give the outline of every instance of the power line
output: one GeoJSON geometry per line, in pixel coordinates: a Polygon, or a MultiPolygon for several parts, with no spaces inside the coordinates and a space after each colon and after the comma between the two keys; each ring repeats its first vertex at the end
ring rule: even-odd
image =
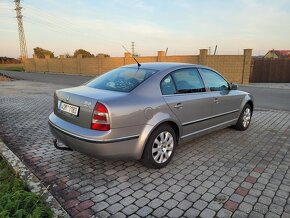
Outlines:
{"type": "Polygon", "coordinates": [[[15,6],[16,16],[18,24],[19,40],[20,44],[20,48],[21,56],[22,60],[28,57],[26,42],[25,37],[23,25],[23,21],[22,20],[23,16],[21,11],[22,7],[21,8],[20,0],[15,0],[15,6]]]}
{"type": "MultiPolygon", "coordinates": [[[[82,26],[74,22],[72,22],[68,19],[64,17],[58,16],[42,10],[38,8],[30,6],[27,6],[26,9],[29,10],[29,16],[34,20],[40,20],[38,21],[52,26],[52,24],[56,28],[63,31],[65,30],[83,35],[84,35],[84,31],[82,27],[82,26]]],[[[116,44],[120,44],[120,42],[115,40],[110,39],[109,40],[107,35],[102,34],[100,30],[97,35],[97,37],[105,39],[108,42],[116,44]]],[[[91,26],[90,29],[85,31],[90,32],[92,31],[91,26]]]]}
{"type": "MultiPolygon", "coordinates": [[[[27,6],[27,8],[26,8],[29,12],[29,16],[26,17],[27,21],[27,22],[32,23],[37,22],[40,24],[42,24],[41,28],[44,28],[49,25],[51,30],[57,32],[61,33],[67,32],[65,33],[70,33],[78,34],[84,36],[85,33],[91,32],[91,28],[90,30],[83,30],[81,26],[76,23],[71,22],[67,19],[63,17],[57,17],[54,15],[50,13],[43,11],[38,11],[42,9],[38,9],[31,6],[27,6]]],[[[113,45],[118,46],[116,45],[120,46],[120,42],[116,40],[110,39],[100,31],[99,33],[98,31],[97,37],[100,38],[107,39],[104,43],[113,45]]],[[[88,36],[92,36],[89,33],[88,36]]]]}
{"type": "Polygon", "coordinates": [[[67,20],[63,19],[60,17],[56,17],[46,12],[42,11],[40,11],[30,6],[28,6],[27,9],[29,12],[29,17],[31,17],[34,19],[38,19],[44,21],[45,23],[49,23],[58,27],[61,29],[65,28],[68,29],[75,29],[77,25],[69,22],[67,20]]]}
{"type": "MultiPolygon", "coordinates": [[[[29,24],[29,28],[37,26],[37,28],[41,28],[43,30],[51,31],[56,33],[69,35],[77,35],[75,34],[81,35],[84,37],[92,37],[92,29],[88,30],[87,27],[83,28],[83,26],[68,19],[64,17],[58,16],[54,14],[32,6],[28,5],[23,8],[20,6],[21,0],[14,0],[15,4],[15,9],[17,14],[18,26],[19,37],[21,56],[28,57],[25,37],[23,25],[23,19],[29,24]],[[26,16],[23,16],[22,9],[26,10],[26,16]]],[[[115,39],[109,37],[100,30],[96,36],[97,38],[106,39],[102,44],[103,45],[105,44],[116,47],[121,47],[121,42],[115,39]]],[[[2,9],[9,7],[9,4],[5,3],[5,4],[0,3],[0,9],[2,5],[2,9]]],[[[135,55],[135,43],[134,46],[132,54],[135,55]]],[[[5,16],[2,13],[1,16],[5,16]]]]}
{"type": "MultiPolygon", "coordinates": [[[[38,24],[38,28],[40,28],[44,30],[51,31],[61,34],[72,34],[76,34],[84,36],[86,35],[91,36],[90,34],[85,34],[88,32],[80,29],[81,26],[76,23],[72,22],[64,17],[56,17],[56,15],[49,13],[38,8],[27,5],[24,9],[19,4],[19,8],[26,10],[26,11],[27,16],[24,16],[21,12],[22,20],[26,19],[24,20],[28,23],[33,25],[29,27],[33,27],[38,24]]],[[[102,33],[98,33],[97,37],[102,38],[107,40],[101,44],[108,44],[116,46],[116,47],[120,47],[120,42],[112,39],[108,39],[108,37],[102,33]]],[[[9,4],[0,2],[0,9],[4,9],[3,13],[4,12],[8,12],[9,11],[6,10],[10,8],[9,4]]],[[[4,17],[9,18],[11,17],[6,13],[4,15],[1,13],[0,17],[4,17]]],[[[21,0],[16,0],[20,3],[21,0]]],[[[23,20],[22,22],[22,27],[23,25],[23,20]]],[[[17,7],[18,6],[16,6],[15,11],[17,7]]],[[[2,23],[2,19],[0,22],[2,23]]],[[[22,43],[19,44],[22,45],[22,43]]],[[[12,15],[11,18],[12,19],[12,15]]]]}

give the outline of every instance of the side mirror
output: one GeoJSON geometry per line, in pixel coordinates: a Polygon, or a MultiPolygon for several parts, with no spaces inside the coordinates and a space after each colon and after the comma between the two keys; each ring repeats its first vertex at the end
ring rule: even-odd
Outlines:
{"type": "Polygon", "coordinates": [[[238,90],[238,84],[231,83],[230,86],[231,90],[238,90]]]}

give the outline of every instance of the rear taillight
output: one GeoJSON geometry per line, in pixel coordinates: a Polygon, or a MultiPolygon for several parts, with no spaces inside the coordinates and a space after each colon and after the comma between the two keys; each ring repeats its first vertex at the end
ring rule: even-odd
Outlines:
{"type": "Polygon", "coordinates": [[[106,131],[110,130],[109,114],[107,109],[106,106],[98,102],[97,102],[94,109],[91,125],[91,129],[102,131],[106,131]]]}

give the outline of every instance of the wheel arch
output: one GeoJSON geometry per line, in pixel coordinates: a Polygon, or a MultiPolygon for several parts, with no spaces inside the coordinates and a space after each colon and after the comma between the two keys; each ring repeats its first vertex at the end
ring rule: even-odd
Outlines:
{"type": "Polygon", "coordinates": [[[176,135],[176,140],[178,144],[179,138],[180,140],[181,131],[177,123],[171,120],[166,120],[164,121],[163,121],[159,123],[150,130],[150,132],[148,132],[147,136],[143,143],[143,149],[142,147],[141,157],[142,157],[144,153],[145,147],[153,131],[163,125],[169,125],[174,131],[176,135]]]}
{"type": "Polygon", "coordinates": [[[254,104],[252,100],[249,100],[245,103],[248,104],[251,106],[252,112],[254,109],[254,104]]]}
{"type": "Polygon", "coordinates": [[[165,122],[164,122],[157,126],[156,128],[162,125],[167,125],[171,126],[174,131],[176,135],[176,137],[177,143],[178,143],[180,136],[180,130],[178,126],[175,122],[171,121],[167,121],[165,122]]]}

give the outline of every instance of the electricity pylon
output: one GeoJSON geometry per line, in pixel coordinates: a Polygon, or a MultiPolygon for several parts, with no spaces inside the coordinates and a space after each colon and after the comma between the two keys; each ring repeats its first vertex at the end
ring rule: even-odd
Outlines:
{"type": "Polygon", "coordinates": [[[22,9],[21,5],[20,0],[14,0],[15,4],[16,17],[18,22],[18,26],[19,38],[20,46],[21,58],[22,60],[28,57],[27,49],[26,44],[25,36],[24,31],[22,18],[23,16],[21,10],[22,9]]]}

